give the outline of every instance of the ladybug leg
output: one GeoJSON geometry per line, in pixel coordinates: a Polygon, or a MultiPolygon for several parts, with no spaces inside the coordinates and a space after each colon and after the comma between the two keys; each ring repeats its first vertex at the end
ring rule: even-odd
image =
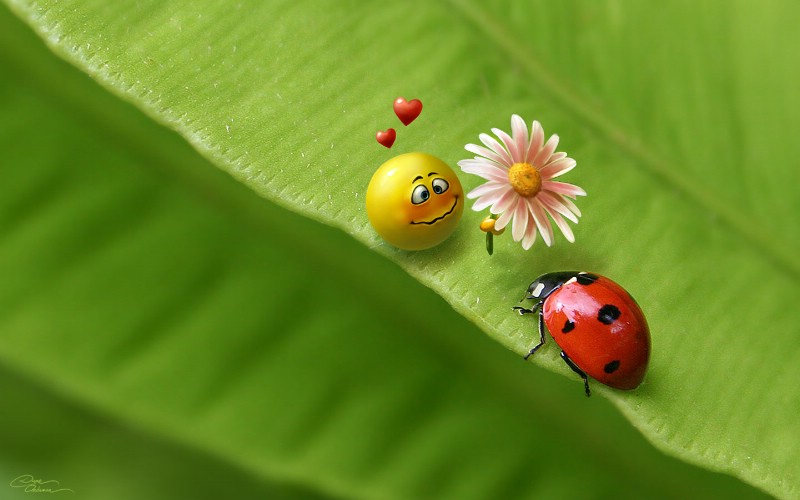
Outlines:
{"type": "Polygon", "coordinates": [[[576,373],[583,379],[585,388],[585,393],[587,397],[591,397],[591,392],[589,387],[587,375],[579,368],[575,364],[564,351],[561,351],[560,355],[567,365],[576,373]]]}
{"type": "Polygon", "coordinates": [[[514,309],[518,311],[520,315],[538,313],[538,327],[540,338],[539,343],[532,348],[526,356],[525,354],[524,359],[528,360],[545,342],[544,330],[545,332],[543,314],[541,309],[542,305],[540,301],[529,310],[519,306],[515,306],[514,309]]]}

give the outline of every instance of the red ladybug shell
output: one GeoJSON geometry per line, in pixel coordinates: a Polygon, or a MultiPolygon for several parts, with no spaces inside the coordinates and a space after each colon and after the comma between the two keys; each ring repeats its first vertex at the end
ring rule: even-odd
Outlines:
{"type": "Polygon", "coordinates": [[[577,279],[571,279],[556,289],[544,300],[543,309],[544,321],[553,339],[581,370],[603,384],[620,389],[635,389],[644,378],[649,358],[650,346],[649,328],[641,310],[630,294],[619,285],[606,277],[598,276],[593,282],[581,284],[577,279]]]}

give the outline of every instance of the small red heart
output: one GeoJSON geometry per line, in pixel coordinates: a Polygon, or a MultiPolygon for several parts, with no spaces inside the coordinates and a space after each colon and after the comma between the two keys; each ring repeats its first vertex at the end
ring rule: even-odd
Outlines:
{"type": "Polygon", "coordinates": [[[376,138],[379,143],[387,148],[391,148],[396,138],[396,132],[394,128],[390,128],[385,131],[380,131],[376,133],[376,138]]]}
{"type": "Polygon", "coordinates": [[[420,100],[416,99],[409,101],[402,97],[398,97],[394,102],[393,107],[395,113],[403,124],[407,126],[419,116],[422,110],[422,104],[420,100]]]}

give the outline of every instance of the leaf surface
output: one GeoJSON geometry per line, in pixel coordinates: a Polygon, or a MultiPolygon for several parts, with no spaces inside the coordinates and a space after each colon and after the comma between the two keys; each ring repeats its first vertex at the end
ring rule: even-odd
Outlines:
{"type": "MultiPolygon", "coordinates": [[[[794,80],[795,4],[775,2],[753,13],[745,2],[625,6],[585,2],[482,4],[273,2],[256,4],[219,2],[110,4],[19,1],[10,4],[59,53],[159,122],[175,129],[209,160],[264,198],[346,232],[395,262],[497,341],[519,354],[528,351],[533,324],[509,312],[531,279],[549,270],[580,268],[601,272],[626,285],[648,314],[654,346],[648,379],[639,390],[625,394],[594,385],[655,445],[693,463],[728,472],[781,497],[795,496],[798,464],[796,413],[800,410],[798,312],[784,306],[799,299],[798,172],[786,159],[797,157],[794,80]],[[371,232],[363,206],[363,192],[374,168],[395,154],[420,149],[452,163],[469,156],[461,147],[492,127],[506,128],[511,113],[540,120],[579,164],[565,179],[587,189],[574,246],[563,241],[525,253],[507,237],[497,239],[495,256],[485,256],[479,214],[468,212],[454,237],[433,250],[409,254],[387,247],[371,232]],[[418,121],[401,129],[391,152],[375,143],[374,132],[395,124],[390,104],[397,95],[421,99],[426,105],[418,121]]],[[[254,201],[204,166],[191,169],[177,146],[162,147],[156,132],[139,132],[135,119],[88,98],[95,108],[84,112],[95,132],[106,119],[119,124],[109,132],[131,158],[120,161],[116,149],[91,155],[96,169],[58,170],[52,157],[40,158],[45,173],[23,170],[9,184],[21,199],[7,201],[9,215],[30,204],[34,214],[6,231],[19,241],[3,250],[22,290],[8,288],[4,359],[27,371],[47,371],[76,393],[194,437],[203,433],[254,469],[307,482],[310,471],[337,465],[314,481],[333,494],[384,496],[391,490],[433,495],[511,491],[523,469],[531,474],[531,420],[519,413],[533,384],[519,382],[502,403],[494,400],[497,386],[508,384],[512,355],[493,350],[435,297],[338,233],[254,201]],[[264,401],[294,401],[298,387],[275,387],[266,395],[258,380],[293,380],[303,365],[331,377],[291,411],[280,411],[277,424],[254,436],[240,423],[264,414],[264,401]],[[475,462],[445,468],[438,440],[465,443],[501,461],[495,474],[475,462]],[[417,401],[406,410],[428,426],[405,435],[425,442],[400,445],[385,410],[400,401],[417,401]],[[333,455],[372,421],[370,410],[385,418],[350,462],[333,455]],[[483,418],[504,424],[507,440],[478,442],[463,437],[483,418]],[[414,456],[415,472],[373,461],[373,451],[414,456]],[[464,370],[460,385],[435,385],[430,380],[450,380],[454,372],[436,367],[441,356],[464,370]],[[304,450],[306,429],[337,428],[304,450]],[[224,210],[195,200],[198,192],[223,199],[224,210]],[[47,211],[35,202],[49,188],[55,210],[47,211]],[[163,384],[172,374],[192,374],[192,383],[163,384]],[[98,175],[111,163],[126,166],[120,174],[98,175]],[[46,343],[37,362],[21,354],[46,343]],[[420,407],[442,418],[419,419],[420,407]],[[115,336],[99,336],[115,320],[115,336]],[[142,259],[160,248],[158,263],[142,259]],[[395,333],[370,334],[379,324],[395,333]],[[468,387],[484,385],[481,400],[468,387]],[[266,459],[264,449],[285,451],[266,459]],[[468,399],[472,412],[456,411],[468,399]]],[[[552,346],[536,355],[536,363],[569,375],[552,346]]],[[[610,471],[591,468],[586,483],[612,484],[610,471]]],[[[40,87],[60,98],[74,95],[40,75],[40,87]]],[[[575,402],[549,390],[559,418],[575,402]]],[[[70,151],[77,144],[67,135],[49,151],[70,151]]],[[[596,429],[574,434],[575,443],[597,439],[596,429]]],[[[467,190],[479,180],[462,176],[467,190]]]]}

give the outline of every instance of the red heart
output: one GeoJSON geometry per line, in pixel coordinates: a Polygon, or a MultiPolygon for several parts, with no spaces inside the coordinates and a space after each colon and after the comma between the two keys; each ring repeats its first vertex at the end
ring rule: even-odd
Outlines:
{"type": "Polygon", "coordinates": [[[398,97],[394,102],[393,107],[395,113],[403,124],[407,126],[419,116],[422,110],[422,103],[417,98],[407,102],[406,99],[402,97],[398,97]]]}
{"type": "Polygon", "coordinates": [[[379,143],[387,148],[391,148],[396,138],[396,131],[392,128],[390,128],[385,131],[380,131],[376,133],[376,138],[379,143]]]}

